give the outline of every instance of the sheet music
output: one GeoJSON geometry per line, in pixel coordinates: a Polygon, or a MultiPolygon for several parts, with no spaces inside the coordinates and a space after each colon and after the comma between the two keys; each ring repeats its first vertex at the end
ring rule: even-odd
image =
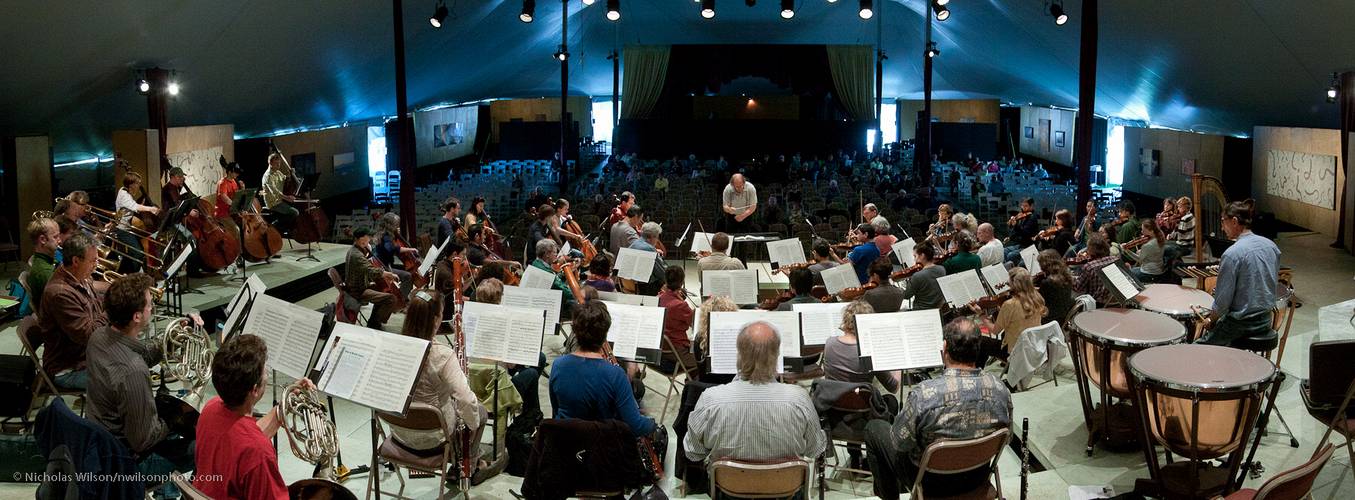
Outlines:
{"type": "Polygon", "coordinates": [[[317,388],[328,394],[355,402],[361,405],[385,411],[403,412],[430,343],[426,340],[337,322],[324,348],[323,362],[317,364],[318,376],[317,388]]]}
{"type": "Polygon", "coordinates": [[[234,331],[243,310],[242,305],[247,303],[256,296],[263,294],[267,287],[259,277],[255,274],[251,274],[234,297],[229,303],[227,310],[229,313],[226,323],[224,323],[223,331],[228,333],[234,331]]]}
{"type": "Polygon", "coordinates": [[[916,259],[913,251],[916,244],[911,238],[906,237],[895,242],[892,246],[892,251],[900,263],[906,268],[916,265],[916,259]]]}
{"type": "Polygon", "coordinates": [[[858,276],[853,265],[847,263],[826,269],[820,272],[822,279],[829,294],[835,295],[844,289],[858,287],[862,286],[858,276]]]}
{"type": "MultiPolygon", "coordinates": [[[[173,278],[195,249],[195,248],[191,243],[186,245],[165,273],[166,280],[173,278]]],[[[161,280],[162,284],[165,280],[161,280]]]]}
{"type": "Polygon", "coordinates": [[[810,303],[792,304],[792,309],[800,314],[804,346],[825,344],[828,338],[842,335],[841,327],[843,311],[849,303],[841,302],[839,303],[816,304],[810,303]]]}
{"type": "Polygon", "coordinates": [[[504,286],[504,291],[501,301],[501,305],[539,311],[545,314],[545,323],[542,330],[543,335],[553,333],[554,327],[558,324],[563,295],[561,290],[526,288],[519,286],[504,286]]]}
{"type": "Polygon", "coordinates": [[[982,276],[987,284],[992,295],[997,295],[1005,291],[1009,288],[1009,272],[1003,263],[1000,263],[989,266],[980,269],[982,276]]]}
{"type": "Polygon", "coordinates": [[[888,313],[864,314],[855,316],[860,353],[862,357],[870,357],[872,371],[903,370],[941,366],[942,328],[939,310],[919,310],[888,313]]]}
{"type": "MultiPolygon", "coordinates": [[[[442,250],[444,247],[430,245],[429,249],[426,251],[421,263],[417,270],[419,276],[427,276],[429,272],[437,262],[442,250]]],[[[446,240],[450,242],[450,237],[446,240]]],[[[447,243],[444,240],[444,245],[447,243]]]]}
{"type": "Polygon", "coordinates": [[[462,312],[462,324],[467,343],[467,352],[470,357],[534,366],[539,360],[545,318],[539,310],[519,308],[502,305],[473,302],[465,302],[462,312]]]}
{"type": "Polygon", "coordinates": [[[1138,295],[1140,291],[1130,278],[1124,274],[1123,270],[1117,265],[1105,265],[1100,270],[1104,276],[1126,301],[1138,295]]]}
{"type": "Polygon", "coordinates": [[[620,277],[643,283],[649,282],[652,275],[657,257],[657,253],[629,248],[620,248],[617,257],[616,263],[614,267],[620,277]]]}
{"type": "Polygon", "coordinates": [[[937,281],[947,302],[953,307],[963,307],[974,301],[987,296],[987,291],[979,278],[979,273],[973,269],[953,275],[948,275],[938,278],[937,281]]]}
{"type": "Polygon", "coordinates": [[[756,269],[747,269],[743,270],[736,270],[706,271],[702,273],[702,296],[717,296],[721,295],[730,297],[737,305],[757,304],[758,278],[756,269]]]}
{"type": "Polygon", "coordinates": [[[309,364],[324,322],[324,314],[266,295],[258,295],[255,299],[249,315],[245,320],[244,333],[259,336],[264,340],[268,348],[267,366],[297,380],[306,377],[309,371],[309,364]]]}
{"type": "Polygon", "coordinates": [[[568,256],[571,250],[571,243],[567,240],[559,249],[557,253],[557,257],[563,257],[568,256]]]}
{"type": "Polygon", "coordinates": [[[1021,250],[1020,253],[1026,268],[1032,276],[1041,273],[1038,261],[1038,251],[1034,245],[1032,245],[1021,250]]]}
{"type": "Polygon", "coordinates": [[[652,307],[658,307],[658,296],[651,296],[598,291],[599,299],[605,302],[619,303],[621,304],[652,307]]]}
{"type": "MultiPolygon", "coordinates": [[[[710,241],[714,238],[714,233],[699,232],[692,232],[693,237],[690,253],[713,252],[710,241]]],[[[731,247],[728,251],[732,251],[732,242],[731,247]]]]}
{"type": "Polygon", "coordinates": [[[791,264],[806,263],[807,261],[804,250],[798,238],[794,239],[789,239],[766,242],[769,259],[773,264],[773,268],[786,266],[791,264]]]}
{"type": "Polygon", "coordinates": [[[611,325],[607,334],[607,340],[613,342],[613,354],[620,359],[635,360],[637,347],[656,350],[661,349],[661,338],[663,334],[664,318],[666,309],[662,308],[614,303],[605,304],[611,319],[611,325]]]}
{"type": "Polygon", "coordinates": [[[729,374],[737,373],[737,335],[744,325],[757,321],[765,321],[776,326],[781,338],[781,346],[777,361],[778,373],[784,372],[784,357],[799,357],[800,345],[799,313],[792,311],[774,311],[743,310],[730,312],[711,312],[709,325],[712,373],[729,374]]]}
{"type": "Polygon", "coordinates": [[[554,285],[555,274],[531,265],[526,266],[519,286],[526,288],[539,289],[549,289],[554,285]]]}

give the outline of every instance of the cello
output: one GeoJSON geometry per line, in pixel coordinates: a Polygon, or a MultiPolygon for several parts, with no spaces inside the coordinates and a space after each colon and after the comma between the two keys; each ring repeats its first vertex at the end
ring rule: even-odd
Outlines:
{"type": "Polygon", "coordinates": [[[597,249],[587,237],[577,222],[572,215],[567,215],[565,221],[564,227],[567,231],[580,236],[580,240],[578,248],[583,255],[584,262],[589,263],[597,256],[597,249]]]}
{"type": "Polygon", "coordinates": [[[405,271],[411,273],[414,288],[424,288],[428,283],[427,277],[417,272],[422,263],[422,258],[415,254],[402,251],[406,248],[413,248],[398,235],[392,233],[392,241],[396,249],[394,253],[401,261],[405,271]]]}
{"type": "Polygon", "coordinates": [[[384,274],[386,270],[385,266],[375,254],[370,252],[369,247],[369,262],[378,269],[382,271],[384,275],[375,277],[373,289],[379,292],[390,294],[395,298],[395,311],[401,311],[405,309],[407,305],[407,298],[401,293],[400,286],[400,282],[398,278],[387,278],[384,274]]]}

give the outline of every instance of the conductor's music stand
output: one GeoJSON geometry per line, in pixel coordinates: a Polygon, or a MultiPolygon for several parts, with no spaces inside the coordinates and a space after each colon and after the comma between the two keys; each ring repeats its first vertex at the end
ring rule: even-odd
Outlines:
{"type": "MultiPolygon", "coordinates": [[[[230,210],[233,215],[239,215],[251,208],[254,198],[258,192],[257,188],[240,189],[233,195],[230,210]]],[[[247,264],[245,257],[244,240],[245,242],[244,223],[243,216],[240,216],[240,222],[237,226],[239,231],[239,239],[240,251],[236,261],[238,276],[233,275],[227,281],[237,281],[244,282],[247,278],[246,272],[247,264]]]]}

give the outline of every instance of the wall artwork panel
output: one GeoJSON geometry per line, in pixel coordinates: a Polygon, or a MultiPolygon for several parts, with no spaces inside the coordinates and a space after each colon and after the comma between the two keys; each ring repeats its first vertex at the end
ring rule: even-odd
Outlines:
{"type": "MultiPolygon", "coordinates": [[[[167,155],[170,165],[183,169],[186,175],[186,184],[191,191],[201,197],[211,196],[215,193],[217,183],[224,174],[218,159],[223,155],[223,148],[218,146],[210,148],[177,153],[172,153],[167,155]]],[[[248,185],[257,185],[257,180],[247,180],[248,185]]],[[[156,180],[154,184],[158,187],[160,181],[156,180]]],[[[156,187],[147,185],[148,189],[153,189],[156,187]]]]}
{"type": "Polygon", "coordinates": [[[465,136],[465,128],[462,123],[447,123],[434,126],[434,148],[440,148],[455,145],[464,142],[465,136]]]}
{"type": "Polygon", "coordinates": [[[1290,151],[1272,149],[1267,151],[1268,161],[1266,194],[1329,209],[1335,209],[1336,169],[1336,156],[1320,155],[1290,151]]]}

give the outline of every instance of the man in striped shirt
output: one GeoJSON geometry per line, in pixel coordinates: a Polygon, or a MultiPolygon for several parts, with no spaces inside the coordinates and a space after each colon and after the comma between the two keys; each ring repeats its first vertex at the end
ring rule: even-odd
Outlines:
{"type": "Polygon", "coordinates": [[[689,419],[689,430],[684,439],[686,454],[690,460],[711,462],[723,458],[750,459],[772,459],[786,457],[816,457],[824,451],[826,440],[816,411],[806,390],[796,385],[779,383],[775,380],[781,336],[774,326],[760,320],[744,326],[737,336],[737,363],[738,377],[731,383],[710,388],[703,392],[689,419]]]}

